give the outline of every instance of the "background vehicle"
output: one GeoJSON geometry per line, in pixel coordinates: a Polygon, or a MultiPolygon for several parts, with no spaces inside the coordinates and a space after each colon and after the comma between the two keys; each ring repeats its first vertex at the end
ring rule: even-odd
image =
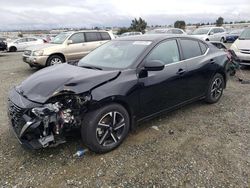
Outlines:
{"type": "Polygon", "coordinates": [[[38,38],[32,37],[29,37],[25,38],[21,38],[8,42],[7,43],[7,50],[10,52],[23,51],[28,47],[36,45],[43,44],[44,42],[43,40],[38,38]]]}
{"type": "Polygon", "coordinates": [[[56,36],[51,42],[36,46],[28,48],[24,51],[23,56],[23,61],[27,63],[32,67],[34,66],[38,67],[42,67],[60,64],[64,62],[75,61],[79,60],[86,55],[91,51],[101,45],[110,40],[114,38],[112,33],[105,31],[92,31],[88,30],[86,31],[68,32],[64,32],[56,36]]]}
{"type": "Polygon", "coordinates": [[[234,51],[239,59],[240,59],[240,64],[249,66],[250,64],[250,28],[247,28],[246,30],[245,28],[239,37],[232,45],[230,49],[234,51]]]}
{"type": "Polygon", "coordinates": [[[226,35],[226,38],[224,42],[233,42],[239,37],[243,30],[241,29],[236,29],[238,30],[233,30],[226,35]]]}
{"type": "Polygon", "coordinates": [[[4,38],[0,38],[0,51],[2,51],[7,50],[7,46],[6,39],[4,38]]]}
{"type": "Polygon", "coordinates": [[[140,32],[125,32],[127,33],[122,33],[124,34],[120,35],[120,37],[131,36],[138,35],[142,35],[142,33],[140,32]]]}
{"type": "Polygon", "coordinates": [[[225,52],[204,41],[190,37],[159,35],[142,35],[130,37],[118,38],[101,46],[80,60],[77,66],[63,64],[46,68],[35,73],[16,87],[11,90],[9,97],[9,113],[13,128],[20,142],[34,148],[53,146],[65,141],[64,133],[73,128],[80,128],[83,141],[92,151],[100,153],[107,152],[119,146],[126,137],[130,129],[134,129],[137,123],[147,119],[197,100],[205,99],[209,103],[216,103],[221,97],[226,84],[227,78],[225,66],[229,62],[225,52]]]}
{"type": "Polygon", "coordinates": [[[218,41],[225,42],[226,38],[226,32],[224,28],[220,27],[201,27],[203,28],[199,28],[195,30],[192,34],[192,36],[193,36],[206,41],[218,41]]]}
{"type": "Polygon", "coordinates": [[[154,29],[150,31],[146,32],[146,34],[186,34],[184,30],[176,28],[163,28],[159,29],[154,29]]]}

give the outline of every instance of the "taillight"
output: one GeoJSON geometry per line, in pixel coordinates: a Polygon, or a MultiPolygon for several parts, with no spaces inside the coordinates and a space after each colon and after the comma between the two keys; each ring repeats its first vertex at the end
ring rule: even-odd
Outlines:
{"type": "Polygon", "coordinates": [[[232,61],[230,60],[232,60],[232,56],[230,52],[227,50],[224,51],[228,54],[227,55],[228,60],[232,61]]]}

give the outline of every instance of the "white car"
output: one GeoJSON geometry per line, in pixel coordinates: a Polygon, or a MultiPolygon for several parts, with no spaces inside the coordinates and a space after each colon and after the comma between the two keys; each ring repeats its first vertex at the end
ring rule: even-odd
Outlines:
{"type": "Polygon", "coordinates": [[[45,40],[33,37],[27,37],[25,38],[21,38],[13,40],[14,41],[7,42],[7,51],[11,52],[22,51],[23,51],[28,47],[36,45],[43,44],[45,40]]]}
{"type": "Polygon", "coordinates": [[[224,28],[222,27],[202,27],[204,28],[199,28],[195,30],[192,34],[193,36],[203,40],[206,41],[216,41],[225,42],[226,40],[226,36],[227,34],[224,28]]]}
{"type": "Polygon", "coordinates": [[[120,37],[131,36],[138,35],[142,35],[142,33],[140,32],[126,32],[121,35],[120,36],[120,37]]]}
{"type": "Polygon", "coordinates": [[[244,30],[239,37],[232,45],[230,49],[234,51],[237,56],[240,60],[240,64],[245,65],[246,65],[250,66],[250,28],[248,28],[244,30]]]}
{"type": "Polygon", "coordinates": [[[150,31],[149,31],[145,34],[186,34],[186,32],[184,30],[176,28],[161,28],[159,29],[154,29],[150,31]]]}

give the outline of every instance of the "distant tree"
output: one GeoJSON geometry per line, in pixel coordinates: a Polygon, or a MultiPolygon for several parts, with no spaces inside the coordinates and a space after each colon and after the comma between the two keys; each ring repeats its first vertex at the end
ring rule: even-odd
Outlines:
{"type": "Polygon", "coordinates": [[[18,37],[22,38],[23,36],[22,32],[19,32],[18,35],[18,37]]]}
{"type": "Polygon", "coordinates": [[[219,17],[216,21],[216,26],[222,26],[224,22],[224,18],[223,17],[219,17]]]}
{"type": "Polygon", "coordinates": [[[131,30],[140,32],[145,33],[145,30],[147,26],[147,22],[140,17],[137,21],[136,17],[134,20],[133,19],[130,27],[131,30]]]}
{"type": "Polygon", "coordinates": [[[179,28],[184,30],[186,26],[186,25],[185,21],[179,20],[175,22],[174,25],[175,28],[179,28]]]}
{"type": "Polygon", "coordinates": [[[230,24],[233,24],[233,22],[230,22],[230,24]]]}
{"type": "Polygon", "coordinates": [[[97,27],[92,28],[95,30],[100,30],[102,28],[95,26],[97,27]]]}

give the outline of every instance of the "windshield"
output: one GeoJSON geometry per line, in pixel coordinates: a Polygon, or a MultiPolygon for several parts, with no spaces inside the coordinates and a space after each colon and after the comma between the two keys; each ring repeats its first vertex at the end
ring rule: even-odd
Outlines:
{"type": "Polygon", "coordinates": [[[204,35],[208,33],[209,31],[209,29],[207,28],[199,28],[201,29],[196,29],[193,33],[193,35],[204,35]]]}
{"type": "Polygon", "coordinates": [[[250,37],[250,29],[245,29],[241,34],[239,38],[241,40],[243,40],[248,39],[249,41],[250,37]]]}
{"type": "Polygon", "coordinates": [[[95,50],[83,58],[82,58],[78,64],[78,66],[94,67],[105,68],[109,68],[120,69],[129,67],[146,48],[147,46],[151,44],[151,42],[149,41],[111,41],[107,43],[106,43],[95,50]]]}
{"type": "Polygon", "coordinates": [[[61,33],[54,38],[53,39],[50,43],[57,44],[62,44],[71,33],[68,33],[64,32],[66,33],[61,33]]]}

